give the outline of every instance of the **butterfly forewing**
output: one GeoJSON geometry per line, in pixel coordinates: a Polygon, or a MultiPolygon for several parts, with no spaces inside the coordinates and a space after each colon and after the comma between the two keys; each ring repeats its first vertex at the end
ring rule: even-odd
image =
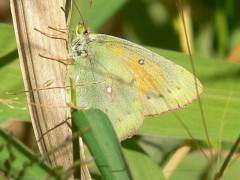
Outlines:
{"type": "Polygon", "coordinates": [[[110,36],[104,35],[95,35],[98,37],[95,39],[100,39],[100,43],[107,47],[111,51],[118,56],[121,61],[126,64],[128,68],[132,73],[135,79],[138,86],[138,90],[142,93],[142,98],[144,106],[144,116],[155,115],[160,114],[165,112],[175,110],[183,107],[191,103],[198,98],[198,97],[202,92],[203,89],[201,83],[188,71],[184,68],[149,50],[131,42],[118,38],[110,36]],[[198,88],[196,91],[196,83],[198,88]]]}

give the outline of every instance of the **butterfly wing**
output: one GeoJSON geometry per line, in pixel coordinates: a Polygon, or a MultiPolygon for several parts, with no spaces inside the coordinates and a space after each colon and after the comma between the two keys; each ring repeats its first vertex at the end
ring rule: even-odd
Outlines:
{"type": "Polygon", "coordinates": [[[175,110],[184,107],[189,104],[196,100],[203,90],[203,88],[199,80],[196,78],[188,71],[184,68],[149,50],[131,42],[118,38],[110,36],[97,34],[99,35],[95,35],[95,39],[113,53],[120,59],[122,63],[126,65],[133,75],[134,76],[134,80],[139,90],[142,95],[142,99],[144,107],[144,116],[157,115],[169,111],[175,110]]]}
{"type": "Polygon", "coordinates": [[[126,64],[122,63],[121,59],[114,53],[106,47],[101,44],[101,43],[93,41],[85,45],[84,50],[87,54],[86,56],[75,56],[73,65],[70,65],[68,73],[68,77],[73,77],[76,79],[76,83],[82,83],[97,82],[97,84],[90,84],[77,87],[77,106],[83,107],[84,109],[95,108],[99,109],[106,113],[111,121],[120,139],[124,139],[133,135],[140,127],[143,121],[143,107],[141,99],[141,94],[138,90],[137,86],[133,84],[133,77],[132,73],[128,68],[126,64]]]}
{"type": "MultiPolygon", "coordinates": [[[[75,62],[69,68],[68,77],[74,77],[77,83],[99,82],[96,84],[90,84],[77,87],[77,105],[86,109],[93,108],[99,109],[106,113],[110,119],[120,139],[124,139],[133,135],[140,128],[144,116],[156,115],[181,108],[191,103],[201,94],[203,89],[201,83],[192,74],[182,67],[170,61],[165,58],[146,49],[138,45],[122,39],[106,35],[95,34],[91,34],[88,41],[80,48],[84,49],[85,55],[78,54],[77,50],[75,55],[71,55],[75,62]],[[197,86],[198,91],[195,90],[197,86]]],[[[77,49],[78,43],[75,43],[73,49],[77,49]]]]}

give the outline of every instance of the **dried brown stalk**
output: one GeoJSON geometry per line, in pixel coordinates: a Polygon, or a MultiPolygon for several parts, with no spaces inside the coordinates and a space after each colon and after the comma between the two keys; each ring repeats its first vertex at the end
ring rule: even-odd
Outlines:
{"type": "MultiPolygon", "coordinates": [[[[65,42],[61,40],[57,40],[46,37],[33,29],[37,28],[44,32],[49,32],[48,26],[50,25],[54,27],[62,28],[66,27],[64,12],[60,8],[65,6],[64,1],[58,1],[54,0],[44,1],[33,0],[29,1],[23,0],[11,0],[11,8],[15,32],[17,39],[18,49],[23,77],[26,89],[29,90],[40,88],[49,80],[54,80],[52,86],[64,86],[66,74],[66,66],[56,62],[44,59],[39,56],[39,52],[52,57],[58,58],[67,57],[67,51],[65,42]]],[[[29,106],[36,139],[41,139],[38,143],[41,152],[45,153],[52,147],[57,145],[71,135],[71,131],[68,126],[64,124],[49,132],[42,139],[41,136],[47,131],[66,119],[69,115],[66,110],[66,108],[55,108],[51,109],[31,105],[29,106]]],[[[29,103],[46,104],[53,106],[66,106],[64,89],[53,89],[46,91],[37,91],[27,94],[29,103]]],[[[47,160],[54,165],[62,165],[66,168],[72,163],[70,147],[66,147],[58,151],[51,157],[47,160]]]]}
{"type": "MultiPolygon", "coordinates": [[[[66,106],[65,89],[61,88],[54,88],[42,91],[31,91],[30,90],[42,88],[49,81],[53,82],[50,87],[61,87],[65,86],[66,71],[67,69],[66,65],[55,61],[45,59],[39,56],[39,54],[49,57],[62,59],[67,57],[66,41],[59,39],[54,39],[47,37],[35,30],[35,28],[49,34],[61,34],[61,38],[68,39],[67,34],[57,32],[48,28],[50,26],[55,28],[64,29],[66,28],[65,14],[61,8],[65,8],[65,0],[60,1],[56,0],[41,1],[37,0],[11,0],[11,8],[15,32],[17,41],[21,67],[24,80],[25,88],[31,92],[27,93],[30,111],[35,134],[41,153],[45,154],[47,152],[52,148],[57,146],[71,136],[71,130],[67,124],[62,122],[66,120],[70,115],[69,110],[65,110],[68,108],[48,108],[44,107],[45,104],[55,107],[62,107],[66,106]],[[43,106],[36,106],[33,104],[40,104],[43,106]]],[[[53,155],[48,158],[48,162],[53,165],[61,166],[66,169],[72,165],[72,152],[71,145],[69,145],[56,151],[53,155]]]]}
{"type": "Polygon", "coordinates": [[[165,176],[166,180],[170,179],[171,176],[177,168],[180,163],[181,163],[184,158],[188,153],[191,149],[194,143],[192,142],[194,141],[189,140],[185,140],[184,144],[176,151],[169,161],[165,166],[163,170],[164,178],[165,176]]]}

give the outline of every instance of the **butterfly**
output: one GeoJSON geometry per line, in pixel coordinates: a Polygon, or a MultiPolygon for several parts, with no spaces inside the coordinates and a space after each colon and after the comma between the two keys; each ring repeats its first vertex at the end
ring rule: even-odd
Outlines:
{"type": "Polygon", "coordinates": [[[77,106],[83,107],[87,109],[90,108],[100,109],[107,114],[120,140],[122,140],[132,136],[138,131],[142,124],[144,117],[159,115],[166,112],[176,110],[184,107],[188,105],[198,98],[203,91],[203,87],[199,80],[192,74],[184,68],[157,54],[141,46],[126,40],[112,36],[101,34],[93,34],[85,24],[79,24],[76,28],[76,33],[70,45],[69,51],[69,55],[73,62],[69,67],[67,78],[74,78],[76,83],[99,82],[95,84],[87,84],[83,86],[77,86],[76,92],[77,96],[77,106]]]}

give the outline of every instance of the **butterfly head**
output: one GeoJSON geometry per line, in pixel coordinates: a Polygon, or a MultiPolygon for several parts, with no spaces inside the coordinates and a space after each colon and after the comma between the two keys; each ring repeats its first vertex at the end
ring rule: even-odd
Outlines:
{"type": "Polygon", "coordinates": [[[76,35],[79,36],[88,35],[90,32],[89,28],[84,24],[79,23],[77,27],[76,28],[76,35]]]}

